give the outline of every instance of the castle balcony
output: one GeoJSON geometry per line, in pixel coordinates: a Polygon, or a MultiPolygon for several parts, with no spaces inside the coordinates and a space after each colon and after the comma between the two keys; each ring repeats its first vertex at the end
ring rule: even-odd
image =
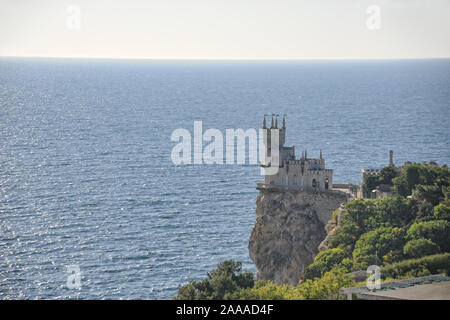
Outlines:
{"type": "Polygon", "coordinates": [[[311,174],[318,174],[322,172],[323,172],[327,173],[332,174],[333,170],[334,169],[308,169],[307,172],[311,174]]]}
{"type": "Polygon", "coordinates": [[[330,193],[344,195],[348,197],[350,196],[349,192],[344,190],[328,189],[322,189],[310,187],[306,187],[290,185],[267,184],[262,181],[258,181],[256,189],[258,190],[278,192],[301,192],[324,193],[330,193]]]}

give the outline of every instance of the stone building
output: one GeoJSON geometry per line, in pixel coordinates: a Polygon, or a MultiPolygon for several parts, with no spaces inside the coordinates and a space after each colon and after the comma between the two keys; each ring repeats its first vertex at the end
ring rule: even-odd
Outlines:
{"type": "MultiPolygon", "coordinates": [[[[379,185],[376,189],[370,190],[366,190],[364,193],[363,186],[365,185],[366,181],[369,176],[380,176],[382,170],[376,169],[370,169],[362,168],[361,173],[362,177],[358,192],[358,197],[363,198],[369,198],[375,199],[380,198],[393,197],[394,193],[392,186],[384,184],[379,185]]],[[[393,156],[393,150],[389,150],[389,166],[394,167],[393,156]]],[[[398,167],[396,170],[400,170],[398,167]]]]}
{"type": "Polygon", "coordinates": [[[306,149],[302,154],[301,159],[296,159],[294,146],[289,147],[284,145],[286,136],[286,120],[283,116],[282,126],[279,129],[278,122],[278,116],[272,115],[270,129],[267,125],[265,115],[263,125],[264,135],[265,155],[266,161],[260,165],[267,168],[278,164],[278,170],[275,175],[264,175],[264,181],[258,183],[258,188],[280,188],[319,191],[324,191],[333,189],[333,169],[326,169],[321,150],[319,158],[308,158],[306,149]],[[279,141],[278,148],[279,153],[273,152],[272,147],[272,138],[278,136],[279,141]]]}

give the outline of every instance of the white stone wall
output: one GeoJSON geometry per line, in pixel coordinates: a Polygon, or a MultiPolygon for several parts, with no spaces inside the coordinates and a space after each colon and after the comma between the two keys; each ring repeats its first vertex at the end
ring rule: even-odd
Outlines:
{"type": "Polygon", "coordinates": [[[270,185],[271,184],[307,188],[313,188],[313,181],[315,180],[317,190],[325,190],[326,180],[328,177],[328,189],[332,189],[333,185],[333,169],[307,169],[313,167],[321,167],[322,163],[316,163],[312,161],[305,162],[303,168],[303,174],[302,171],[302,166],[300,160],[285,162],[284,166],[279,168],[278,174],[270,176],[265,176],[265,183],[270,185]]]}

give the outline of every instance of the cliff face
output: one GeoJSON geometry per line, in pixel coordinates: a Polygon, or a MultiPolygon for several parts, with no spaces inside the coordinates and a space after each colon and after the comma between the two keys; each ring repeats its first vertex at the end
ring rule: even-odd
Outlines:
{"type": "Polygon", "coordinates": [[[261,190],[257,198],[256,221],[249,242],[250,257],[258,268],[257,276],[258,280],[271,280],[279,284],[286,284],[297,285],[305,267],[312,263],[315,256],[318,252],[318,247],[327,235],[325,227],[335,209],[339,208],[341,203],[345,203],[346,199],[345,195],[330,193],[293,192],[273,192],[261,190]]]}

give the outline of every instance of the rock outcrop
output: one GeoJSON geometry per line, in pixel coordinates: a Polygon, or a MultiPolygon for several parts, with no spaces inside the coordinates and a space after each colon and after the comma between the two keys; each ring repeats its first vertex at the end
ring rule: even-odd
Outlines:
{"type": "Polygon", "coordinates": [[[286,284],[297,285],[306,266],[312,263],[315,256],[318,252],[318,246],[323,241],[327,234],[325,227],[332,216],[332,212],[340,207],[340,203],[345,203],[347,198],[344,194],[325,192],[295,192],[287,191],[279,192],[260,190],[257,200],[256,214],[257,218],[249,242],[250,257],[256,265],[258,270],[257,275],[257,280],[271,280],[278,284],[286,284]]]}
{"type": "Polygon", "coordinates": [[[334,236],[335,231],[336,231],[338,226],[340,223],[341,216],[345,213],[345,208],[343,204],[341,204],[341,205],[337,210],[337,215],[328,221],[328,222],[325,227],[326,235],[325,239],[319,244],[318,249],[320,251],[324,251],[328,249],[330,239],[334,236]]]}

